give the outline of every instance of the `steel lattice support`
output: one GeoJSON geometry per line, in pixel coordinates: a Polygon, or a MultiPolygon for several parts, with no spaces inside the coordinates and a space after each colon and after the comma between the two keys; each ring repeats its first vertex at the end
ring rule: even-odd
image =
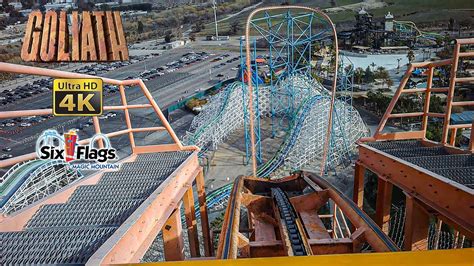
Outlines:
{"type": "MultiPolygon", "coordinates": [[[[266,74],[269,79],[270,101],[270,111],[272,136],[275,136],[277,131],[282,130],[289,132],[297,117],[298,103],[297,98],[304,97],[305,91],[299,90],[289,77],[298,76],[311,77],[313,68],[312,61],[312,45],[317,41],[327,38],[329,31],[328,22],[315,12],[288,9],[283,12],[275,14],[271,14],[265,9],[260,16],[250,19],[250,29],[255,37],[247,41],[251,42],[250,60],[251,70],[247,70],[246,62],[248,58],[242,53],[245,43],[241,40],[241,74],[242,82],[246,82],[249,78],[252,81],[256,97],[253,107],[255,113],[253,134],[255,138],[256,161],[262,164],[262,155],[260,125],[260,119],[263,111],[260,107],[258,93],[261,89],[261,77],[257,74],[261,71],[257,59],[265,58],[260,54],[256,54],[263,42],[268,52],[267,58],[268,70],[266,74]],[[321,23],[323,27],[319,28],[321,23]]],[[[247,160],[250,160],[251,140],[249,132],[250,117],[247,111],[244,120],[246,131],[245,138],[247,149],[247,160]]]]}

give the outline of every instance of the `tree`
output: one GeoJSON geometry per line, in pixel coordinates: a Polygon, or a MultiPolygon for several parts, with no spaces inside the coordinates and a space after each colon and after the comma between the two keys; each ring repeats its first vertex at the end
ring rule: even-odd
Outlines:
{"type": "Polygon", "coordinates": [[[195,32],[200,32],[203,28],[204,30],[204,27],[202,21],[198,20],[197,20],[195,24],[195,25],[192,26],[192,31],[195,32]]]}
{"type": "Polygon", "coordinates": [[[190,41],[194,42],[195,40],[196,42],[196,38],[195,34],[191,33],[189,36],[190,41]]]}
{"type": "Polygon", "coordinates": [[[94,9],[95,5],[95,3],[91,1],[86,1],[88,2],[82,1],[78,1],[77,6],[79,11],[92,11],[94,9]]]}
{"type": "Polygon", "coordinates": [[[32,8],[34,4],[34,0],[21,0],[22,9],[30,9],[32,8]]]}
{"type": "Polygon", "coordinates": [[[452,31],[454,28],[455,21],[454,18],[451,17],[449,20],[448,25],[448,30],[452,31]]]}
{"type": "Polygon", "coordinates": [[[138,33],[143,33],[144,29],[144,26],[142,22],[140,21],[138,21],[137,30],[138,33]]]}
{"type": "Polygon", "coordinates": [[[366,83],[370,83],[374,81],[374,75],[369,66],[367,66],[367,67],[364,74],[364,80],[366,83]]]}
{"type": "Polygon", "coordinates": [[[389,78],[389,74],[387,70],[382,66],[380,66],[376,69],[375,76],[373,76],[377,79],[385,79],[389,78]]]}
{"type": "Polygon", "coordinates": [[[175,36],[173,35],[171,30],[167,30],[165,34],[164,39],[166,43],[170,43],[171,41],[175,36]]]}
{"type": "Polygon", "coordinates": [[[385,83],[387,84],[388,88],[389,88],[394,85],[394,83],[392,79],[388,77],[389,78],[385,79],[385,83]]]}
{"type": "Polygon", "coordinates": [[[239,20],[235,20],[231,22],[230,26],[231,32],[233,35],[237,34],[237,32],[241,30],[242,27],[241,26],[239,20]]]}
{"type": "Polygon", "coordinates": [[[407,58],[408,58],[410,64],[413,60],[414,62],[415,56],[415,55],[412,49],[410,49],[407,54],[407,58]]]}
{"type": "Polygon", "coordinates": [[[364,70],[362,68],[358,67],[357,67],[354,72],[354,77],[356,85],[357,84],[361,84],[363,82],[364,74],[364,70]]]}
{"type": "Polygon", "coordinates": [[[437,47],[441,47],[441,46],[443,43],[443,38],[442,36],[438,36],[437,38],[436,36],[436,41],[435,39],[437,47]]]}
{"type": "Polygon", "coordinates": [[[103,11],[107,11],[108,9],[108,5],[106,4],[101,4],[100,6],[100,10],[103,11]]]}

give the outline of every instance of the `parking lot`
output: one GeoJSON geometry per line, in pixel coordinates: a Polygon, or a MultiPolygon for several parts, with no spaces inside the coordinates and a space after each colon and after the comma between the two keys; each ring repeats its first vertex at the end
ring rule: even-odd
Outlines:
{"type": "MultiPolygon", "coordinates": [[[[156,53],[144,56],[134,57],[128,62],[100,63],[88,64],[75,70],[74,72],[119,79],[142,79],[162,109],[182,99],[211,86],[222,80],[236,76],[236,68],[239,64],[237,53],[219,53],[208,50],[204,51],[187,47],[166,51],[161,54],[156,53]]],[[[81,138],[90,137],[93,133],[90,119],[82,117],[55,117],[47,115],[4,120],[0,120],[0,159],[5,159],[17,155],[33,152],[36,140],[41,132],[50,128],[54,128],[61,132],[74,128],[80,131],[81,138]]],[[[41,78],[0,92],[0,111],[9,111],[23,109],[37,109],[52,108],[52,78],[41,78]]],[[[118,130],[125,125],[122,112],[104,114],[101,125],[104,133],[118,130]]],[[[156,126],[157,122],[152,110],[133,110],[132,115],[132,120],[137,122],[134,127],[156,126]]],[[[117,105],[121,103],[117,86],[104,85],[104,105],[117,105]]],[[[127,87],[127,99],[129,104],[145,103],[146,99],[138,88],[127,87]]],[[[183,130],[187,129],[187,124],[181,121],[180,125],[183,130]]],[[[114,146],[122,146],[119,141],[113,141],[114,146]]],[[[190,122],[190,118],[186,117],[186,121],[190,122]]]]}

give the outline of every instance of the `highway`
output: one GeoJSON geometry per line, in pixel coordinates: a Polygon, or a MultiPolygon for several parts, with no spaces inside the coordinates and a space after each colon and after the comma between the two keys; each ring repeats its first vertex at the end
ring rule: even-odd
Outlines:
{"type": "MultiPolygon", "coordinates": [[[[239,60],[216,68],[211,68],[240,54],[220,51],[204,60],[183,67],[175,71],[145,82],[160,107],[164,109],[181,98],[194,94],[196,89],[205,89],[219,82],[215,75],[222,74],[222,79],[235,76],[236,72],[232,68],[239,64],[239,60]],[[212,59],[225,53],[231,55],[217,62],[211,62],[212,59]],[[209,69],[213,69],[210,77],[209,69]]],[[[6,128],[0,132],[0,147],[12,147],[11,155],[15,156],[27,153],[33,152],[37,138],[46,129],[54,128],[61,132],[77,127],[81,124],[85,124],[90,118],[84,117],[54,117],[43,122],[24,128],[6,128]]],[[[107,72],[100,76],[118,79],[124,79],[128,77],[136,77],[145,70],[165,65],[170,62],[177,61],[185,54],[192,51],[204,51],[214,54],[211,50],[194,49],[186,47],[165,51],[162,55],[107,72]]],[[[45,92],[0,108],[0,111],[28,109],[41,109],[52,105],[52,92],[45,92]]],[[[147,127],[158,126],[159,122],[152,109],[139,109],[130,111],[133,127],[147,127]]],[[[102,132],[106,133],[126,128],[123,113],[117,111],[117,116],[106,119],[100,120],[102,132]]],[[[173,115],[173,126],[179,135],[184,134],[193,116],[187,112],[179,111],[173,115]]],[[[166,142],[170,141],[163,132],[151,134],[147,133],[136,134],[137,145],[148,143],[158,144],[157,139],[166,142]]],[[[127,98],[128,104],[148,103],[138,87],[127,87],[127,98]]],[[[119,150],[119,156],[131,152],[128,150],[122,150],[123,146],[128,146],[128,136],[123,136],[111,140],[114,147],[119,150]]],[[[121,104],[119,93],[104,94],[104,105],[117,105],[121,104]]],[[[78,133],[82,140],[93,135],[93,127],[86,127],[78,133]]],[[[1,174],[7,169],[0,169],[1,174]]]]}

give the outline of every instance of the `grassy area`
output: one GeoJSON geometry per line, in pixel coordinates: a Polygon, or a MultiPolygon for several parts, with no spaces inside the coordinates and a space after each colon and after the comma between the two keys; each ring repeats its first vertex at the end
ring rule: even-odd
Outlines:
{"type": "MultiPolygon", "coordinates": [[[[241,29],[237,35],[242,35],[244,31],[243,30],[245,26],[246,20],[249,15],[252,11],[248,11],[240,14],[236,16],[222,22],[218,23],[219,31],[223,34],[227,34],[230,30],[230,25],[235,21],[240,21],[241,29]]],[[[298,0],[296,1],[289,1],[290,4],[294,5],[298,5],[310,7],[323,9],[333,7],[328,0],[298,0]]],[[[210,22],[203,31],[197,34],[202,36],[215,34],[214,24],[210,22]]],[[[356,3],[360,2],[360,0],[336,0],[336,6],[339,6],[356,3]]],[[[271,6],[280,5],[281,1],[275,1],[274,3],[271,1],[267,1],[260,7],[267,6],[271,6]]],[[[270,11],[269,14],[276,14],[280,13],[280,11],[270,11]]],[[[261,14],[257,14],[256,18],[263,17],[263,13],[259,13],[261,14]]]]}
{"type": "Polygon", "coordinates": [[[391,0],[385,1],[388,5],[388,6],[370,11],[377,17],[382,17],[389,11],[394,14],[396,20],[408,20],[420,23],[441,21],[445,22],[452,17],[458,20],[467,19],[474,15],[474,6],[472,0],[453,0],[449,1],[443,0],[415,0],[417,1],[409,0],[391,0]],[[469,10],[463,10],[461,9],[471,9],[469,10]]]}
{"type": "MultiPolygon", "coordinates": [[[[376,18],[381,18],[390,11],[394,15],[396,20],[407,20],[422,24],[425,23],[441,22],[446,23],[450,18],[454,18],[458,21],[468,19],[472,20],[474,13],[474,7],[471,0],[455,0],[451,1],[441,0],[385,0],[387,6],[381,8],[369,10],[376,18]]],[[[219,23],[219,30],[224,34],[228,32],[233,21],[238,20],[242,28],[237,35],[242,35],[246,19],[250,13],[250,10],[228,20],[219,23]]],[[[313,7],[326,8],[332,7],[329,0],[296,0],[294,1],[287,1],[291,4],[313,7]]],[[[341,12],[328,14],[334,22],[337,23],[355,21],[355,12],[351,11],[343,11],[341,12]]],[[[336,6],[342,6],[361,2],[361,0],[336,0],[336,6]]],[[[212,24],[208,24],[204,30],[198,35],[208,35],[214,33],[214,28],[212,24]]],[[[266,1],[263,6],[279,5],[282,1],[266,1]]]]}

